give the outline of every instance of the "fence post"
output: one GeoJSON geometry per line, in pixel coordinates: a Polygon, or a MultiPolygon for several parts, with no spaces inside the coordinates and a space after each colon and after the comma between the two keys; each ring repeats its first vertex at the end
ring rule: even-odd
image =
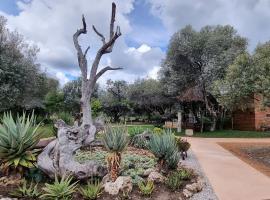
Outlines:
{"type": "Polygon", "coordinates": [[[182,130],[181,123],[182,125],[182,114],[179,110],[178,114],[178,118],[177,127],[177,131],[179,134],[182,130]]]}

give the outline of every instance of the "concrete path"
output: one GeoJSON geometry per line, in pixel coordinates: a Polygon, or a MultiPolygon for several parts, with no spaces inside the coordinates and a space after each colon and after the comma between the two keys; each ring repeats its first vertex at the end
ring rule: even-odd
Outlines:
{"type": "Polygon", "coordinates": [[[217,142],[269,142],[270,144],[270,139],[243,139],[229,138],[231,139],[223,138],[187,138],[190,143],[191,143],[191,147],[199,162],[210,182],[216,194],[220,200],[270,200],[270,178],[253,168],[217,144],[217,142]]]}

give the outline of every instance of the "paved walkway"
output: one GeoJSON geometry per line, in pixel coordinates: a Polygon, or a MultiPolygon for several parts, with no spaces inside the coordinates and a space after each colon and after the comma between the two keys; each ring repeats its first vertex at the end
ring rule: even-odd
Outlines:
{"type": "Polygon", "coordinates": [[[191,147],[201,165],[201,166],[209,180],[216,194],[220,200],[270,200],[270,178],[253,168],[217,144],[217,142],[269,142],[270,144],[270,139],[240,139],[232,138],[228,139],[218,138],[187,138],[190,143],[191,143],[191,147]]]}

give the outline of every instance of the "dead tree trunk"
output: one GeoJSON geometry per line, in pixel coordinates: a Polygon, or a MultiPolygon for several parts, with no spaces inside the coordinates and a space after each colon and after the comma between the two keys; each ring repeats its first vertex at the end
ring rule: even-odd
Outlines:
{"type": "Polygon", "coordinates": [[[90,47],[87,47],[85,51],[83,51],[78,41],[79,35],[87,33],[87,27],[84,16],[82,16],[82,28],[76,31],[73,36],[73,40],[77,55],[79,67],[81,71],[82,80],[81,95],[81,100],[80,100],[82,116],[82,121],[80,124],[76,124],[72,127],[70,127],[61,122],[60,124],[56,125],[58,128],[58,135],[57,139],[51,142],[38,157],[38,167],[51,177],[54,177],[55,174],[62,176],[67,173],[71,174],[75,177],[79,179],[87,178],[91,176],[105,176],[103,168],[93,161],[86,164],[81,164],[75,161],[73,157],[74,153],[83,146],[88,145],[94,141],[97,128],[93,122],[91,112],[90,101],[93,90],[97,81],[106,71],[122,69],[121,67],[115,68],[108,66],[98,71],[100,61],[103,55],[112,52],[114,44],[118,37],[121,36],[120,27],[118,26],[114,28],[116,8],[115,3],[112,3],[112,10],[110,26],[110,35],[108,40],[92,25],[93,30],[101,39],[102,45],[97,52],[90,70],[88,70],[88,65],[86,57],[90,47]]]}

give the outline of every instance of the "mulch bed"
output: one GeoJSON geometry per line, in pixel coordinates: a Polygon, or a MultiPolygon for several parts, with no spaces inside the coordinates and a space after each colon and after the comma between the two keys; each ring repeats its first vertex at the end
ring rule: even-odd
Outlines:
{"type": "Polygon", "coordinates": [[[231,143],[222,142],[218,143],[218,144],[227,150],[228,150],[236,156],[251,166],[269,177],[270,177],[270,143],[231,143]]]}

